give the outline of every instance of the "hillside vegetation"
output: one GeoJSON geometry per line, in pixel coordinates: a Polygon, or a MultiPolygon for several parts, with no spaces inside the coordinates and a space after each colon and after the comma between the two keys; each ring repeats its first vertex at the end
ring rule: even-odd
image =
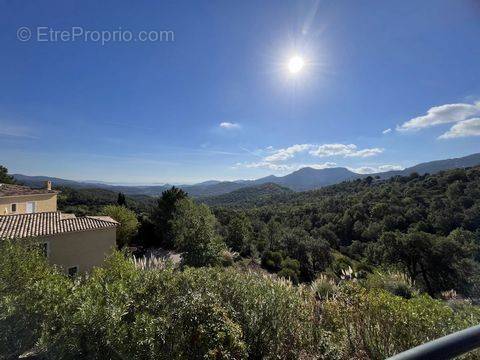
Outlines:
{"type": "Polygon", "coordinates": [[[225,194],[212,197],[201,198],[199,201],[210,206],[220,205],[249,206],[253,206],[258,204],[262,204],[269,200],[273,196],[293,193],[293,191],[285,187],[283,187],[274,183],[267,183],[257,186],[247,187],[225,194]]]}
{"type": "Polygon", "coordinates": [[[285,194],[270,197],[253,203],[241,202],[241,208],[216,207],[214,211],[221,224],[223,233],[245,232],[242,243],[226,243],[245,255],[262,257],[264,264],[272,270],[281,271],[283,261],[290,259],[298,261],[296,275],[302,280],[312,280],[318,272],[329,271],[339,275],[342,268],[350,266],[359,271],[371,271],[372,267],[393,267],[406,272],[425,290],[433,294],[452,288],[458,291],[478,297],[479,291],[480,197],[480,168],[450,170],[434,175],[412,174],[408,177],[395,177],[385,181],[377,180],[370,177],[340,184],[309,192],[285,194]],[[332,250],[344,255],[332,257],[332,250]],[[242,227],[236,225],[234,230],[232,224],[243,223],[242,227]]]}
{"type": "MultiPolygon", "coordinates": [[[[98,188],[77,188],[77,189],[65,186],[56,187],[54,189],[60,191],[58,198],[58,206],[59,210],[69,213],[73,213],[79,216],[90,215],[96,215],[100,213],[105,205],[118,204],[119,193],[110,190],[98,188]]],[[[148,204],[154,202],[153,198],[146,196],[125,196],[125,204],[129,207],[139,212],[145,209],[148,204]]]]}
{"type": "MultiPolygon", "coordinates": [[[[480,167],[420,175],[397,176],[387,180],[366,177],[308,192],[294,193],[274,185],[245,189],[221,198],[213,208],[192,200],[184,190],[173,187],[154,200],[142,204],[121,194],[64,190],[62,206],[84,206],[116,218],[120,223],[118,246],[137,245],[137,256],[147,247],[173,249],[182,254],[182,261],[177,267],[161,261],[148,264],[134,261],[127,251],[114,253],[103,267],[71,280],[49,265],[31,243],[0,241],[0,359],[12,359],[29,350],[49,359],[101,358],[118,359],[132,358],[155,359],[382,359],[435,338],[480,323],[480,167]]],[[[477,352],[467,358],[479,358],[477,352]]]]}
{"type": "Polygon", "coordinates": [[[43,256],[29,245],[21,246],[5,241],[0,246],[0,359],[14,359],[25,353],[46,359],[367,359],[381,359],[442,335],[477,324],[480,319],[479,309],[464,302],[457,302],[454,306],[417,293],[408,298],[401,297],[379,287],[377,281],[347,281],[334,285],[320,279],[310,286],[294,286],[288,281],[232,268],[209,267],[174,269],[168,265],[149,269],[139,267],[119,253],[112,254],[103,268],[95,269],[89,276],[70,279],[47,264],[43,256]]]}
{"type": "MultiPolygon", "coordinates": [[[[361,274],[372,272],[376,268],[390,268],[407,273],[421,289],[434,296],[451,289],[468,296],[479,298],[480,192],[480,167],[466,169],[455,169],[432,175],[414,173],[407,177],[398,176],[385,180],[368,177],[330,186],[314,191],[296,193],[274,184],[268,184],[238,190],[229,194],[201,200],[213,205],[215,234],[225,243],[225,248],[237,253],[244,259],[260,265],[267,270],[299,282],[312,281],[322,272],[337,277],[349,267],[361,274]]],[[[140,225],[137,234],[129,240],[138,245],[171,248],[175,247],[175,238],[172,229],[177,202],[188,195],[177,188],[175,191],[166,191],[161,198],[142,201],[126,197],[126,206],[136,211],[140,225]]],[[[74,190],[64,187],[59,204],[62,210],[100,211],[104,205],[116,203],[115,193],[104,190],[74,190]]]]}

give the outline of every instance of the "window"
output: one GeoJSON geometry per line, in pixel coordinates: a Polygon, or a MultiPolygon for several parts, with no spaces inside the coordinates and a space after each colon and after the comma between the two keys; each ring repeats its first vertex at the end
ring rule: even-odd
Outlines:
{"type": "Polygon", "coordinates": [[[40,250],[43,255],[48,258],[49,256],[50,251],[50,247],[49,242],[42,242],[44,243],[40,243],[40,250]]]}
{"type": "Polygon", "coordinates": [[[16,212],[17,210],[17,204],[11,204],[11,212],[16,212]]]}
{"type": "Polygon", "coordinates": [[[68,276],[71,277],[75,277],[78,273],[79,267],[77,266],[71,266],[73,267],[69,267],[67,271],[68,272],[68,276]]]}
{"type": "Polygon", "coordinates": [[[35,202],[27,202],[26,205],[26,213],[35,213],[35,202]]]}

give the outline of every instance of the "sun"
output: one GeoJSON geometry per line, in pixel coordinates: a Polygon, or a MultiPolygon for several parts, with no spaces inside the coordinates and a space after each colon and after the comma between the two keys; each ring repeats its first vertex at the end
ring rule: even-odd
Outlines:
{"type": "Polygon", "coordinates": [[[305,65],[305,63],[304,59],[300,56],[296,55],[296,56],[291,57],[288,62],[288,69],[291,74],[295,74],[301,71],[305,65]]]}

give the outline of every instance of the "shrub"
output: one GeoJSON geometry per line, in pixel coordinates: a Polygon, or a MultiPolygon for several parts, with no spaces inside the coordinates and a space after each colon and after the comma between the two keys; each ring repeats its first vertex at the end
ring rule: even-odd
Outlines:
{"type": "Polygon", "coordinates": [[[283,256],[281,252],[277,251],[266,251],[262,259],[262,265],[267,269],[271,271],[279,271],[281,268],[281,264],[283,260],[283,256]]]}
{"type": "Polygon", "coordinates": [[[298,284],[298,281],[300,273],[300,263],[297,259],[287,258],[282,261],[281,265],[282,269],[278,274],[278,275],[286,278],[290,278],[291,280],[294,284],[298,284]]]}
{"type": "Polygon", "coordinates": [[[226,250],[221,251],[220,255],[220,259],[222,266],[232,266],[237,258],[239,257],[238,253],[225,249],[226,250]]]}
{"type": "Polygon", "coordinates": [[[209,359],[222,358],[241,359],[246,357],[246,345],[242,339],[242,329],[237,323],[233,322],[216,293],[192,287],[187,273],[178,272],[169,267],[158,270],[136,270],[134,263],[126,260],[121,253],[116,253],[107,262],[105,268],[94,270],[89,277],[78,283],[70,302],[76,304],[71,313],[64,318],[60,331],[45,334],[43,339],[48,357],[54,359],[99,358],[194,359],[209,359]]]}
{"type": "Polygon", "coordinates": [[[334,274],[338,276],[342,275],[342,271],[346,270],[352,267],[353,265],[349,258],[348,258],[344,256],[339,256],[341,257],[337,257],[331,265],[330,267],[334,274]]]}
{"type": "Polygon", "coordinates": [[[281,277],[289,280],[294,284],[298,284],[299,280],[298,277],[298,273],[293,269],[287,267],[280,270],[277,274],[281,277]]]}
{"type": "Polygon", "coordinates": [[[399,272],[382,272],[378,271],[367,276],[366,284],[367,288],[378,289],[383,289],[395,295],[408,299],[412,298],[418,292],[413,281],[406,274],[399,272]]]}
{"type": "Polygon", "coordinates": [[[321,329],[316,309],[317,305],[313,294],[308,288],[293,286],[289,281],[276,279],[269,275],[260,275],[252,272],[242,273],[229,268],[221,272],[210,269],[206,272],[197,272],[201,279],[207,275],[213,280],[201,282],[213,284],[218,290],[223,301],[231,311],[233,318],[243,329],[245,341],[248,345],[249,358],[261,359],[336,358],[335,348],[329,340],[329,334],[321,329]]]}
{"type": "Polygon", "coordinates": [[[327,276],[323,274],[311,283],[311,289],[317,298],[317,299],[322,300],[330,299],[334,297],[338,291],[338,287],[335,281],[327,276]]]}
{"type": "Polygon", "coordinates": [[[290,282],[252,273],[242,273],[232,268],[187,268],[181,272],[168,266],[146,270],[139,269],[121,253],[116,252],[107,260],[104,267],[95,269],[87,276],[73,280],[57,272],[45,262],[40,255],[12,246],[9,250],[0,252],[1,307],[0,327],[1,353],[14,357],[36,346],[49,359],[105,358],[112,359],[221,359],[242,359],[253,358],[276,359],[299,358],[331,358],[335,353],[328,340],[329,334],[319,328],[315,299],[307,289],[293,286],[290,282]]]}
{"type": "Polygon", "coordinates": [[[479,320],[478,313],[470,312],[470,318],[457,314],[447,305],[426,295],[422,295],[407,299],[394,295],[387,291],[380,289],[366,289],[354,283],[345,283],[342,287],[341,291],[335,299],[327,300],[323,305],[324,327],[336,334],[338,343],[343,345],[343,357],[348,358],[360,359],[358,358],[382,359],[453,332],[476,324],[479,320]]]}
{"type": "Polygon", "coordinates": [[[4,241],[0,250],[0,359],[16,358],[25,351],[35,348],[47,359],[334,359],[380,359],[480,322],[480,309],[464,301],[449,305],[425,295],[405,299],[376,286],[362,287],[362,282],[342,281],[339,286],[324,276],[319,277],[311,286],[295,286],[287,280],[233,268],[206,267],[178,269],[168,266],[138,268],[120,252],[115,252],[106,262],[104,267],[95,269],[88,276],[71,279],[49,266],[38,252],[4,241]]]}
{"type": "Polygon", "coordinates": [[[33,243],[25,242],[20,246],[11,241],[1,240],[0,245],[0,359],[18,358],[20,354],[35,347],[44,330],[43,325],[48,320],[52,331],[56,331],[58,324],[58,319],[63,312],[64,302],[70,295],[72,286],[71,281],[47,263],[45,259],[33,243]]]}

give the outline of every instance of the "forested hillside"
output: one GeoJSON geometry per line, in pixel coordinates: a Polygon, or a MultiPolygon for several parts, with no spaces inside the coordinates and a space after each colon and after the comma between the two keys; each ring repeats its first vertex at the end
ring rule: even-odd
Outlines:
{"type": "MultiPolygon", "coordinates": [[[[385,180],[368,177],[330,186],[314,191],[296,193],[274,184],[265,184],[258,187],[252,187],[204,200],[211,205],[218,223],[215,231],[230,249],[245,259],[260,263],[266,270],[291,278],[295,282],[313,281],[320,273],[325,272],[338,276],[349,267],[361,274],[372,272],[376,268],[391,268],[404,271],[426,291],[433,295],[451,289],[470,296],[479,296],[480,194],[480,167],[466,169],[455,169],[433,175],[419,175],[414,173],[407,177],[398,176],[385,180]]],[[[173,248],[175,241],[171,228],[177,200],[187,196],[185,192],[177,190],[158,199],[124,197],[124,204],[136,212],[140,226],[138,232],[131,240],[137,245],[173,248]]],[[[80,214],[96,214],[101,212],[104,206],[118,203],[118,194],[102,189],[79,189],[63,188],[59,200],[59,209],[80,214]]]]}
{"type": "Polygon", "coordinates": [[[96,215],[101,212],[102,208],[107,205],[118,204],[120,196],[121,201],[129,207],[139,212],[143,210],[151,203],[155,200],[151,197],[138,195],[136,196],[127,196],[110,190],[98,188],[73,188],[65,186],[56,186],[55,189],[59,191],[58,200],[58,206],[59,210],[69,213],[73,213],[80,216],[89,215],[96,215]]]}
{"type": "Polygon", "coordinates": [[[312,280],[319,272],[327,270],[339,273],[340,268],[350,265],[358,270],[370,270],[372,266],[392,266],[403,270],[432,294],[451,288],[466,293],[478,291],[480,229],[480,167],[452,170],[433,175],[412,174],[408,177],[395,177],[385,181],[368,178],[343,183],[314,191],[273,196],[262,201],[263,206],[258,207],[258,201],[251,202],[252,208],[241,201],[242,209],[217,207],[214,211],[227,235],[227,244],[243,254],[261,256],[265,266],[275,271],[282,271],[284,260],[299,262],[287,267],[289,274],[292,267],[296,267],[294,272],[302,280],[312,280]],[[229,235],[242,232],[242,241],[228,242],[229,235]]]}
{"type": "Polygon", "coordinates": [[[284,195],[294,193],[289,188],[283,187],[274,183],[267,183],[256,186],[247,187],[224,194],[212,197],[200,198],[199,201],[210,206],[221,205],[244,206],[250,206],[258,204],[263,204],[273,196],[284,195]]]}

